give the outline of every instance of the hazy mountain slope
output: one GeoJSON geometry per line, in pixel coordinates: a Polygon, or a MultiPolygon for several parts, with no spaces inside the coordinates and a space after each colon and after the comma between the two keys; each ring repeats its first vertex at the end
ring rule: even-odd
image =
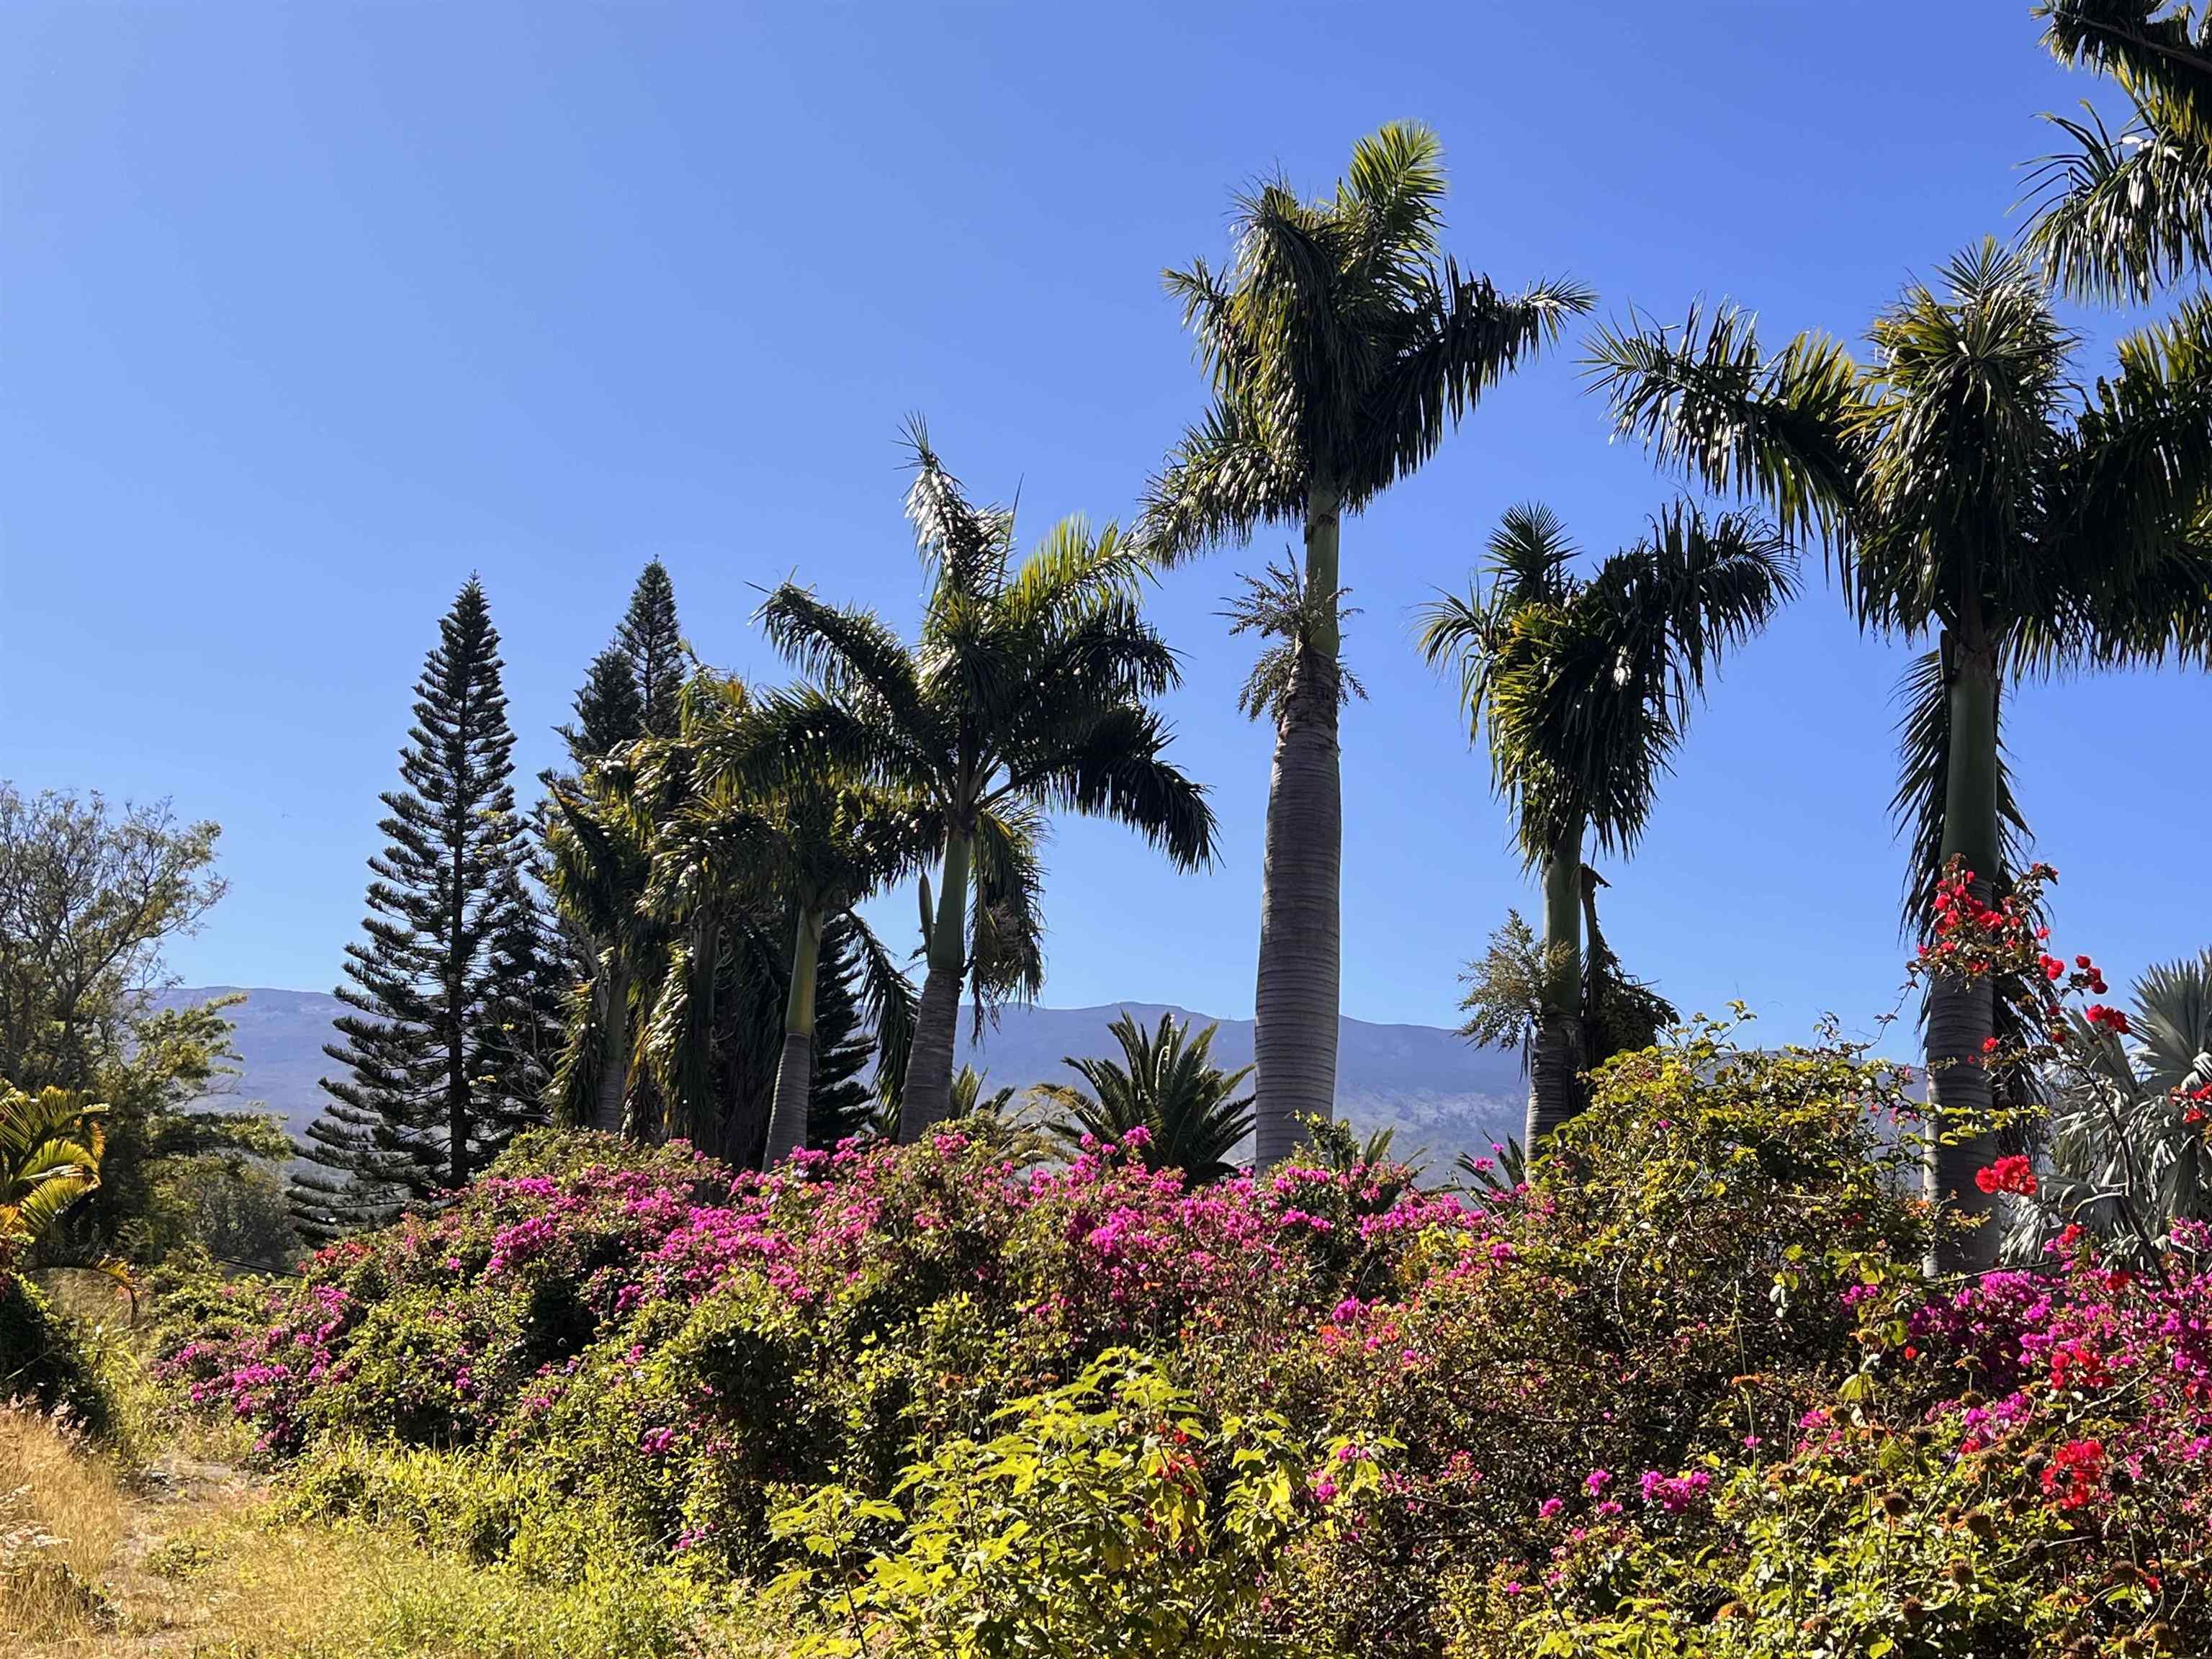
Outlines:
{"type": "MultiPolygon", "coordinates": [[[[1382,1025],[1347,1019],[1341,1022],[1338,1107],[1361,1131],[1395,1125],[1401,1154],[1425,1147],[1431,1161],[1443,1164],[1462,1150],[1480,1149],[1519,1127],[1525,1088],[1515,1055],[1474,1051],[1447,1030],[1414,1025],[1382,1025]]],[[[281,1115],[297,1134],[321,1108],[318,1079],[332,1068],[321,1049],[343,1006],[328,994],[279,989],[209,987],[178,988],[161,999],[170,1006],[245,988],[247,1001],[231,1011],[243,1073],[231,1096],[240,1104],[257,1103],[281,1115]]],[[[959,1057],[987,1072],[992,1086],[1068,1079],[1061,1057],[1118,1054],[1106,1027],[1123,1006],[1147,1024],[1157,1021],[1164,1005],[1134,1002],[1087,1008],[1012,1007],[972,1049],[963,1024],[959,1057]]],[[[1250,1020],[1222,1021],[1213,1051],[1218,1062],[1232,1068],[1250,1063],[1254,1048],[1250,1020]]],[[[1207,1017],[1177,1008],[1176,1016],[1206,1023],[1207,1017]]]]}

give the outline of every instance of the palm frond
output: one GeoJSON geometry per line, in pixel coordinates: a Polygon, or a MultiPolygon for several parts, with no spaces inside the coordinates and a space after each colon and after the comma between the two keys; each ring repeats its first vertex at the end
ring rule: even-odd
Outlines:
{"type": "Polygon", "coordinates": [[[2073,149],[2041,157],[2033,167],[2031,196],[2035,212],[2026,240],[2061,289],[2074,297],[2110,303],[2148,302],[2163,285],[2212,270],[2212,143],[2193,131],[2163,131],[2154,110],[2123,132],[2111,132],[2097,112],[2085,107],[2085,119],[2045,116],[2073,142],[2073,149]]]}
{"type": "Polygon", "coordinates": [[[1802,333],[1771,357],[1761,350],[1753,313],[1725,303],[1708,319],[1702,305],[1693,305],[1679,328],[1638,321],[1598,329],[1583,359],[1590,384],[1608,399],[1617,432],[1644,442],[1662,461],[1716,492],[1768,504],[1788,534],[1820,534],[1839,556],[1860,471],[1853,433],[1868,406],[1856,366],[1838,343],[1821,334],[1802,333]]]}
{"type": "MultiPolygon", "coordinates": [[[[1901,926],[1909,936],[1920,938],[1930,920],[1943,864],[1942,852],[1951,755],[1948,674],[1942,651],[1932,650],[1916,658],[1905,672],[1899,689],[1899,782],[1891,802],[1891,814],[1908,842],[1908,860],[1902,898],[1901,926]]],[[[2001,870],[1985,873],[2001,891],[2027,861],[2030,830],[2015,797],[2011,774],[2000,734],[1996,776],[2001,870]]],[[[1997,713],[2001,735],[2003,694],[1999,690],[1997,713]]]]}

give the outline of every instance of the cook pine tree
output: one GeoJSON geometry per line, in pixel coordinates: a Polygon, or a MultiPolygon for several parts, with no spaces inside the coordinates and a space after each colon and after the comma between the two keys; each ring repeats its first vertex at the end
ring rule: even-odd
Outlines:
{"type": "Polygon", "coordinates": [[[401,786],[382,795],[384,848],[371,858],[363,938],[348,945],[337,1041],[325,1048],[343,1072],[321,1081],[329,1100],[299,1152],[314,1168],[296,1178],[294,1210],[304,1233],[314,1239],[387,1223],[406,1206],[432,1204],[475,1177],[520,1127],[541,1120],[554,992],[529,867],[526,826],[514,809],[512,748],[498,641],[482,586],[471,578],[444,619],[417,685],[413,722],[400,758],[401,786]]]}

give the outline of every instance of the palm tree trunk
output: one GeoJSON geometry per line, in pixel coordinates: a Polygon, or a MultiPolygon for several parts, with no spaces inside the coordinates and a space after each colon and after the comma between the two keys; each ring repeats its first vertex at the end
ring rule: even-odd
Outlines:
{"type": "Polygon", "coordinates": [[[799,910],[780,1059],[762,1168],[767,1170],[805,1146],[808,1134],[808,1110],[813,1081],[815,1002],[823,923],[821,911],[801,906],[799,910]]]}
{"type": "Polygon", "coordinates": [[[1310,486],[1304,536],[1306,591],[1322,603],[1310,637],[1299,641],[1291,685],[1279,720],[1267,818],[1255,1008],[1255,1164],[1262,1170],[1286,1158],[1301,1139],[1303,1118],[1334,1116],[1340,1017],[1341,808],[1339,732],[1340,700],[1340,630],[1336,617],[1340,528],[1339,495],[1330,482],[1317,476],[1310,486]]]}
{"type": "Polygon", "coordinates": [[[1531,1087],[1522,1146],[1532,1157],[1540,1139],[1579,1110],[1583,1061],[1581,1036],[1581,993],[1583,903],[1582,822],[1577,818],[1561,836],[1541,863],[1545,900],[1545,955],[1548,992],[1540,1018],[1530,1072],[1531,1087]]]}
{"type": "Polygon", "coordinates": [[[631,1056],[629,1029],[629,989],[627,972],[618,960],[616,947],[610,947],[604,958],[602,1047],[592,1127],[602,1132],[620,1136],[624,1127],[626,1096],[631,1056]]]}
{"type": "MultiPolygon", "coordinates": [[[[1942,1232],[1929,1265],[1938,1273],[1973,1273],[1996,1265],[1999,1241],[1995,1196],[1978,1189],[1973,1176],[1996,1158],[1995,1135],[1989,1126],[1992,1085],[1983,1048],[1994,1031],[1994,988],[1985,976],[1937,976],[1929,988],[1925,1057],[1931,1108],[1924,1161],[1925,1191],[1930,1201],[1978,1224],[1970,1233],[1942,1232]]],[[[1998,672],[1994,649],[1986,645],[1955,651],[1955,641],[1947,638],[1944,649],[1954,675],[1948,693],[1948,758],[1942,855],[1945,863],[1960,857],[1972,873],[1973,895],[1987,904],[1999,866],[1997,796],[1998,753],[1996,716],[1998,672]]]]}
{"type": "Polygon", "coordinates": [[[969,836],[957,832],[948,838],[935,911],[930,919],[927,974],[919,1003],[901,1103],[898,1138],[901,1144],[915,1144],[931,1127],[951,1115],[952,1065],[961,992],[966,972],[967,916],[971,848],[969,836]]]}

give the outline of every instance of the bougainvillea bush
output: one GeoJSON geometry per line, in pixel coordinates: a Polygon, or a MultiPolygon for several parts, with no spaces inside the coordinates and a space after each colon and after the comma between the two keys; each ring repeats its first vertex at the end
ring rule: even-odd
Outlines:
{"type": "Polygon", "coordinates": [[[2094,1234],[2060,1232],[2037,1266],[1948,1286],[1921,1275],[1936,1218],[1917,1196],[1911,1075],[1841,1044],[1763,1051],[1710,1025],[1602,1068],[1590,1104],[1512,1190],[1436,1191],[1395,1167],[1292,1167],[1195,1188],[1118,1144],[1049,1164],[1014,1131],[977,1119],[908,1149],[849,1145],[763,1179],[673,1147],[642,1152],[586,1135],[528,1137],[447,1212],[323,1251],[301,1281],[200,1286],[171,1302],[165,1369],[204,1406],[249,1421],[303,1509],[406,1528],[434,1546],[563,1577],[621,1559],[787,1595],[824,1650],[890,1654],[1615,1655],[2056,1655],[2212,1650],[2205,1544],[2212,1536],[2212,1279],[2191,1266],[2192,1233],[2146,1271],[2112,1265],[2094,1234]]]}

